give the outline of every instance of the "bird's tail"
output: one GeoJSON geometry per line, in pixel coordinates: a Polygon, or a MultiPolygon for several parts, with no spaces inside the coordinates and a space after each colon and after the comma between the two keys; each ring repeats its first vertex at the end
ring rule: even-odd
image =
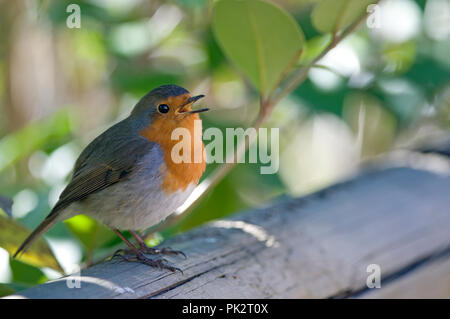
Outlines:
{"type": "Polygon", "coordinates": [[[50,215],[46,217],[42,223],[29,235],[13,255],[13,258],[16,258],[22,251],[22,253],[31,246],[34,242],[54,225],[59,219],[57,218],[59,214],[50,214],[50,215]]]}

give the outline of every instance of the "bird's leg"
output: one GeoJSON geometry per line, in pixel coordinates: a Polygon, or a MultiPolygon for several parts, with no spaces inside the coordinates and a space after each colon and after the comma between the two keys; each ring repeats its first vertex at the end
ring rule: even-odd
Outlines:
{"type": "MultiPolygon", "coordinates": [[[[120,257],[124,259],[126,259],[123,254],[127,254],[126,255],[134,253],[137,254],[138,252],[138,250],[125,236],[117,229],[112,228],[112,229],[118,236],[124,242],[125,242],[129,249],[120,249],[116,251],[113,255],[113,257],[119,256],[120,257]]],[[[128,260],[126,261],[130,261],[132,260],[128,260]]]]}
{"type": "Polygon", "coordinates": [[[127,245],[133,252],[137,252],[137,248],[124,236],[123,235],[118,229],[112,229],[127,245]]]}
{"type": "Polygon", "coordinates": [[[130,232],[137,242],[139,246],[139,250],[145,253],[156,255],[158,254],[175,255],[182,255],[185,259],[186,255],[181,251],[177,250],[173,250],[169,247],[160,249],[155,249],[147,246],[143,238],[139,236],[136,232],[130,230],[129,232],[130,232]]]}
{"type": "Polygon", "coordinates": [[[112,229],[127,245],[131,249],[127,250],[121,249],[115,252],[113,256],[114,257],[118,256],[124,260],[129,262],[138,261],[145,264],[150,266],[155,267],[162,269],[167,269],[173,272],[177,271],[177,270],[183,273],[180,269],[172,266],[167,265],[165,262],[168,262],[164,259],[160,259],[154,260],[149,258],[145,256],[143,251],[134,246],[118,229],[112,229]],[[134,254],[136,257],[130,257],[126,255],[129,253],[134,254]],[[120,253],[126,254],[124,255],[120,253]]]}

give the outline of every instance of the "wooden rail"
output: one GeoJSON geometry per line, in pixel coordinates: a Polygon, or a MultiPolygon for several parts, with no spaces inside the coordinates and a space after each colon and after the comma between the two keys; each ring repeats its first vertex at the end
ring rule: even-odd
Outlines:
{"type": "Polygon", "coordinates": [[[330,298],[353,297],[373,298],[384,297],[450,297],[450,170],[433,171],[403,167],[371,171],[303,198],[281,198],[273,206],[242,213],[225,220],[216,221],[167,241],[163,245],[184,251],[189,258],[167,257],[183,270],[184,274],[158,270],[138,263],[129,263],[116,259],[98,264],[81,272],[81,276],[64,278],[34,287],[14,297],[38,298],[330,298]],[[379,265],[381,272],[381,289],[369,289],[366,284],[369,264],[379,265]],[[67,282],[74,284],[78,278],[81,288],[68,288],[67,282]]]}

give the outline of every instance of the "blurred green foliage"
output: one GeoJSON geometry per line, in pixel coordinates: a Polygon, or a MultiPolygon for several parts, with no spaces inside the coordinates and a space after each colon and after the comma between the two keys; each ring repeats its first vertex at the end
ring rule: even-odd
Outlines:
{"type": "MultiPolygon", "coordinates": [[[[0,194],[14,199],[13,220],[0,213],[0,259],[0,295],[5,295],[54,277],[59,264],[68,272],[77,264],[87,265],[109,255],[121,244],[110,230],[84,215],[55,225],[46,235],[49,246],[44,240],[21,261],[11,260],[8,253],[23,240],[28,229],[36,227],[48,213],[68,179],[75,160],[82,148],[105,128],[125,117],[140,97],[156,86],[169,83],[182,85],[192,92],[208,95],[204,103],[213,110],[203,116],[204,128],[247,127],[258,113],[259,92],[267,93],[277,84],[280,76],[302,47],[302,54],[293,66],[295,70],[307,65],[325,49],[332,39],[331,33],[345,28],[364,12],[366,5],[375,1],[281,0],[275,2],[254,0],[92,1],[77,1],[81,9],[81,29],[66,27],[68,1],[2,1],[0,19],[0,194]]],[[[414,147],[448,134],[450,114],[450,23],[441,13],[450,8],[448,0],[384,0],[374,17],[380,18],[371,27],[363,26],[320,61],[318,67],[312,69],[306,81],[278,104],[266,125],[280,128],[280,171],[274,175],[260,175],[258,164],[239,164],[210,192],[186,219],[152,238],[150,244],[157,244],[163,239],[213,219],[223,217],[240,210],[265,205],[277,196],[306,194],[336,181],[357,170],[361,161],[400,147],[414,147]]],[[[209,164],[204,179],[219,164],[209,164]]]]}
{"type": "Polygon", "coordinates": [[[41,149],[51,148],[61,144],[70,132],[70,122],[67,110],[58,111],[58,112],[46,119],[38,122],[32,123],[4,137],[0,141],[0,172],[7,168],[18,160],[22,159],[34,151],[41,149]]]}

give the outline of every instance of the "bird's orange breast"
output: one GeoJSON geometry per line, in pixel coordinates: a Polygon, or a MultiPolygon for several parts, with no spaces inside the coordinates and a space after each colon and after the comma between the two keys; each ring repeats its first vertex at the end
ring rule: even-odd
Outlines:
{"type": "Polygon", "coordinates": [[[197,184],[206,167],[206,160],[203,155],[204,153],[204,148],[200,129],[200,134],[194,132],[194,126],[195,120],[201,121],[198,114],[193,114],[180,121],[168,118],[160,117],[156,118],[149,126],[139,131],[140,135],[148,139],[149,141],[158,143],[164,154],[165,167],[163,167],[163,180],[162,187],[165,192],[170,193],[180,190],[184,191],[190,183],[197,184]],[[191,139],[190,146],[191,160],[187,163],[183,162],[179,163],[174,162],[171,155],[172,150],[175,145],[181,141],[171,139],[173,130],[180,127],[185,128],[190,132],[191,139]],[[201,162],[197,163],[194,162],[194,156],[195,152],[201,152],[201,162]]]}

